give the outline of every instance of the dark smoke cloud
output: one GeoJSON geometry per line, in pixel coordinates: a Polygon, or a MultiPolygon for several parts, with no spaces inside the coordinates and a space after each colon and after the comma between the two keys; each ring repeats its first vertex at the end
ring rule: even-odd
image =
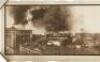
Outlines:
{"type": "MultiPolygon", "coordinates": [[[[37,25],[41,27],[41,26],[45,26],[46,30],[49,31],[59,31],[70,30],[71,28],[70,29],[71,24],[70,26],[69,23],[70,19],[69,21],[70,15],[69,7],[68,10],[65,10],[65,7],[67,6],[48,6],[48,8],[45,8],[45,6],[40,6],[42,7],[38,10],[35,10],[31,11],[31,13],[33,17],[31,21],[32,21],[33,25],[36,25],[37,27],[37,25]]],[[[15,22],[15,24],[23,24],[23,25],[27,24],[26,17],[26,15],[25,14],[28,9],[36,7],[34,6],[13,6],[12,8],[12,12],[15,22]]]]}
{"type": "Polygon", "coordinates": [[[31,8],[28,6],[24,6],[20,5],[22,6],[12,6],[12,11],[11,12],[13,15],[15,21],[14,21],[16,26],[16,24],[19,24],[23,24],[23,25],[27,23],[26,18],[25,20],[26,15],[25,14],[27,10],[27,9],[31,8]]]}
{"type": "Polygon", "coordinates": [[[46,26],[48,31],[59,31],[70,30],[70,27],[69,22],[68,22],[70,17],[68,16],[70,16],[69,12],[69,8],[68,11],[67,9],[65,13],[65,11],[63,13],[63,10],[66,10],[64,8],[64,6],[55,6],[50,8],[49,9],[48,16],[46,15],[45,19],[46,17],[46,22],[47,26],[46,26]],[[67,14],[67,12],[68,12],[68,13],[67,14]]]}

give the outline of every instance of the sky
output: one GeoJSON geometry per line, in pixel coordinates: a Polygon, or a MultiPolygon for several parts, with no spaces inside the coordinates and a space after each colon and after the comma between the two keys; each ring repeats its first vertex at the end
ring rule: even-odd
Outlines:
{"type": "Polygon", "coordinates": [[[75,31],[79,32],[80,31],[82,30],[87,32],[94,33],[100,33],[100,27],[99,29],[100,23],[100,6],[73,6],[72,9],[74,20],[74,22],[75,26],[73,27],[75,31]]]}
{"type": "MultiPolygon", "coordinates": [[[[83,32],[96,33],[100,33],[100,27],[99,29],[100,23],[100,6],[88,6],[90,5],[86,6],[87,5],[83,6],[73,6],[69,7],[71,8],[73,23],[74,23],[73,28],[73,32],[83,32]]],[[[7,27],[11,27],[13,24],[14,23],[14,19],[10,16],[9,12],[7,10],[7,16],[6,25],[7,27]],[[10,23],[9,21],[10,19],[10,23]]]]}

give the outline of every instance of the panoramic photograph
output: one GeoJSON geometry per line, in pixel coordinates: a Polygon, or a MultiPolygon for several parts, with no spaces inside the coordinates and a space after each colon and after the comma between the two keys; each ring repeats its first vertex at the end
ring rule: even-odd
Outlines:
{"type": "Polygon", "coordinates": [[[99,29],[100,23],[100,6],[88,6],[84,5],[80,6],[76,5],[75,6],[71,5],[7,5],[5,8],[5,46],[5,54],[8,55],[100,55],[100,27],[99,29]]]}

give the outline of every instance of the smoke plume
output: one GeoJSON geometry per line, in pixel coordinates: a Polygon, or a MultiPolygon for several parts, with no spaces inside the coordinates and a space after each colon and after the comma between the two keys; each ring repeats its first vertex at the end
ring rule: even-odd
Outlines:
{"type": "Polygon", "coordinates": [[[19,24],[26,25],[28,22],[27,18],[27,14],[26,14],[29,9],[30,13],[28,14],[31,14],[32,18],[30,19],[33,26],[37,27],[38,29],[38,27],[41,28],[45,28],[46,31],[63,31],[67,30],[67,31],[71,29],[71,27],[70,22],[71,24],[70,20],[71,16],[69,8],[66,6],[58,6],[60,5],[56,6],[55,5],[53,6],[24,6],[26,5],[22,6],[23,5],[19,6],[12,6],[12,11],[11,12],[13,16],[14,20],[15,24],[14,22],[15,25],[19,24]],[[34,10],[31,10],[32,9],[34,10]]]}

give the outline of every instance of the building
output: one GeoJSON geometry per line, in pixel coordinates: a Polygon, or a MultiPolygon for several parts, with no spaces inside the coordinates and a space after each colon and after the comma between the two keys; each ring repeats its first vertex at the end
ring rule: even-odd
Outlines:
{"type": "Polygon", "coordinates": [[[32,31],[30,30],[22,30],[10,29],[6,29],[5,32],[5,41],[6,47],[5,45],[6,48],[5,53],[8,54],[20,54],[20,46],[26,46],[30,45],[31,41],[32,31]]]}

